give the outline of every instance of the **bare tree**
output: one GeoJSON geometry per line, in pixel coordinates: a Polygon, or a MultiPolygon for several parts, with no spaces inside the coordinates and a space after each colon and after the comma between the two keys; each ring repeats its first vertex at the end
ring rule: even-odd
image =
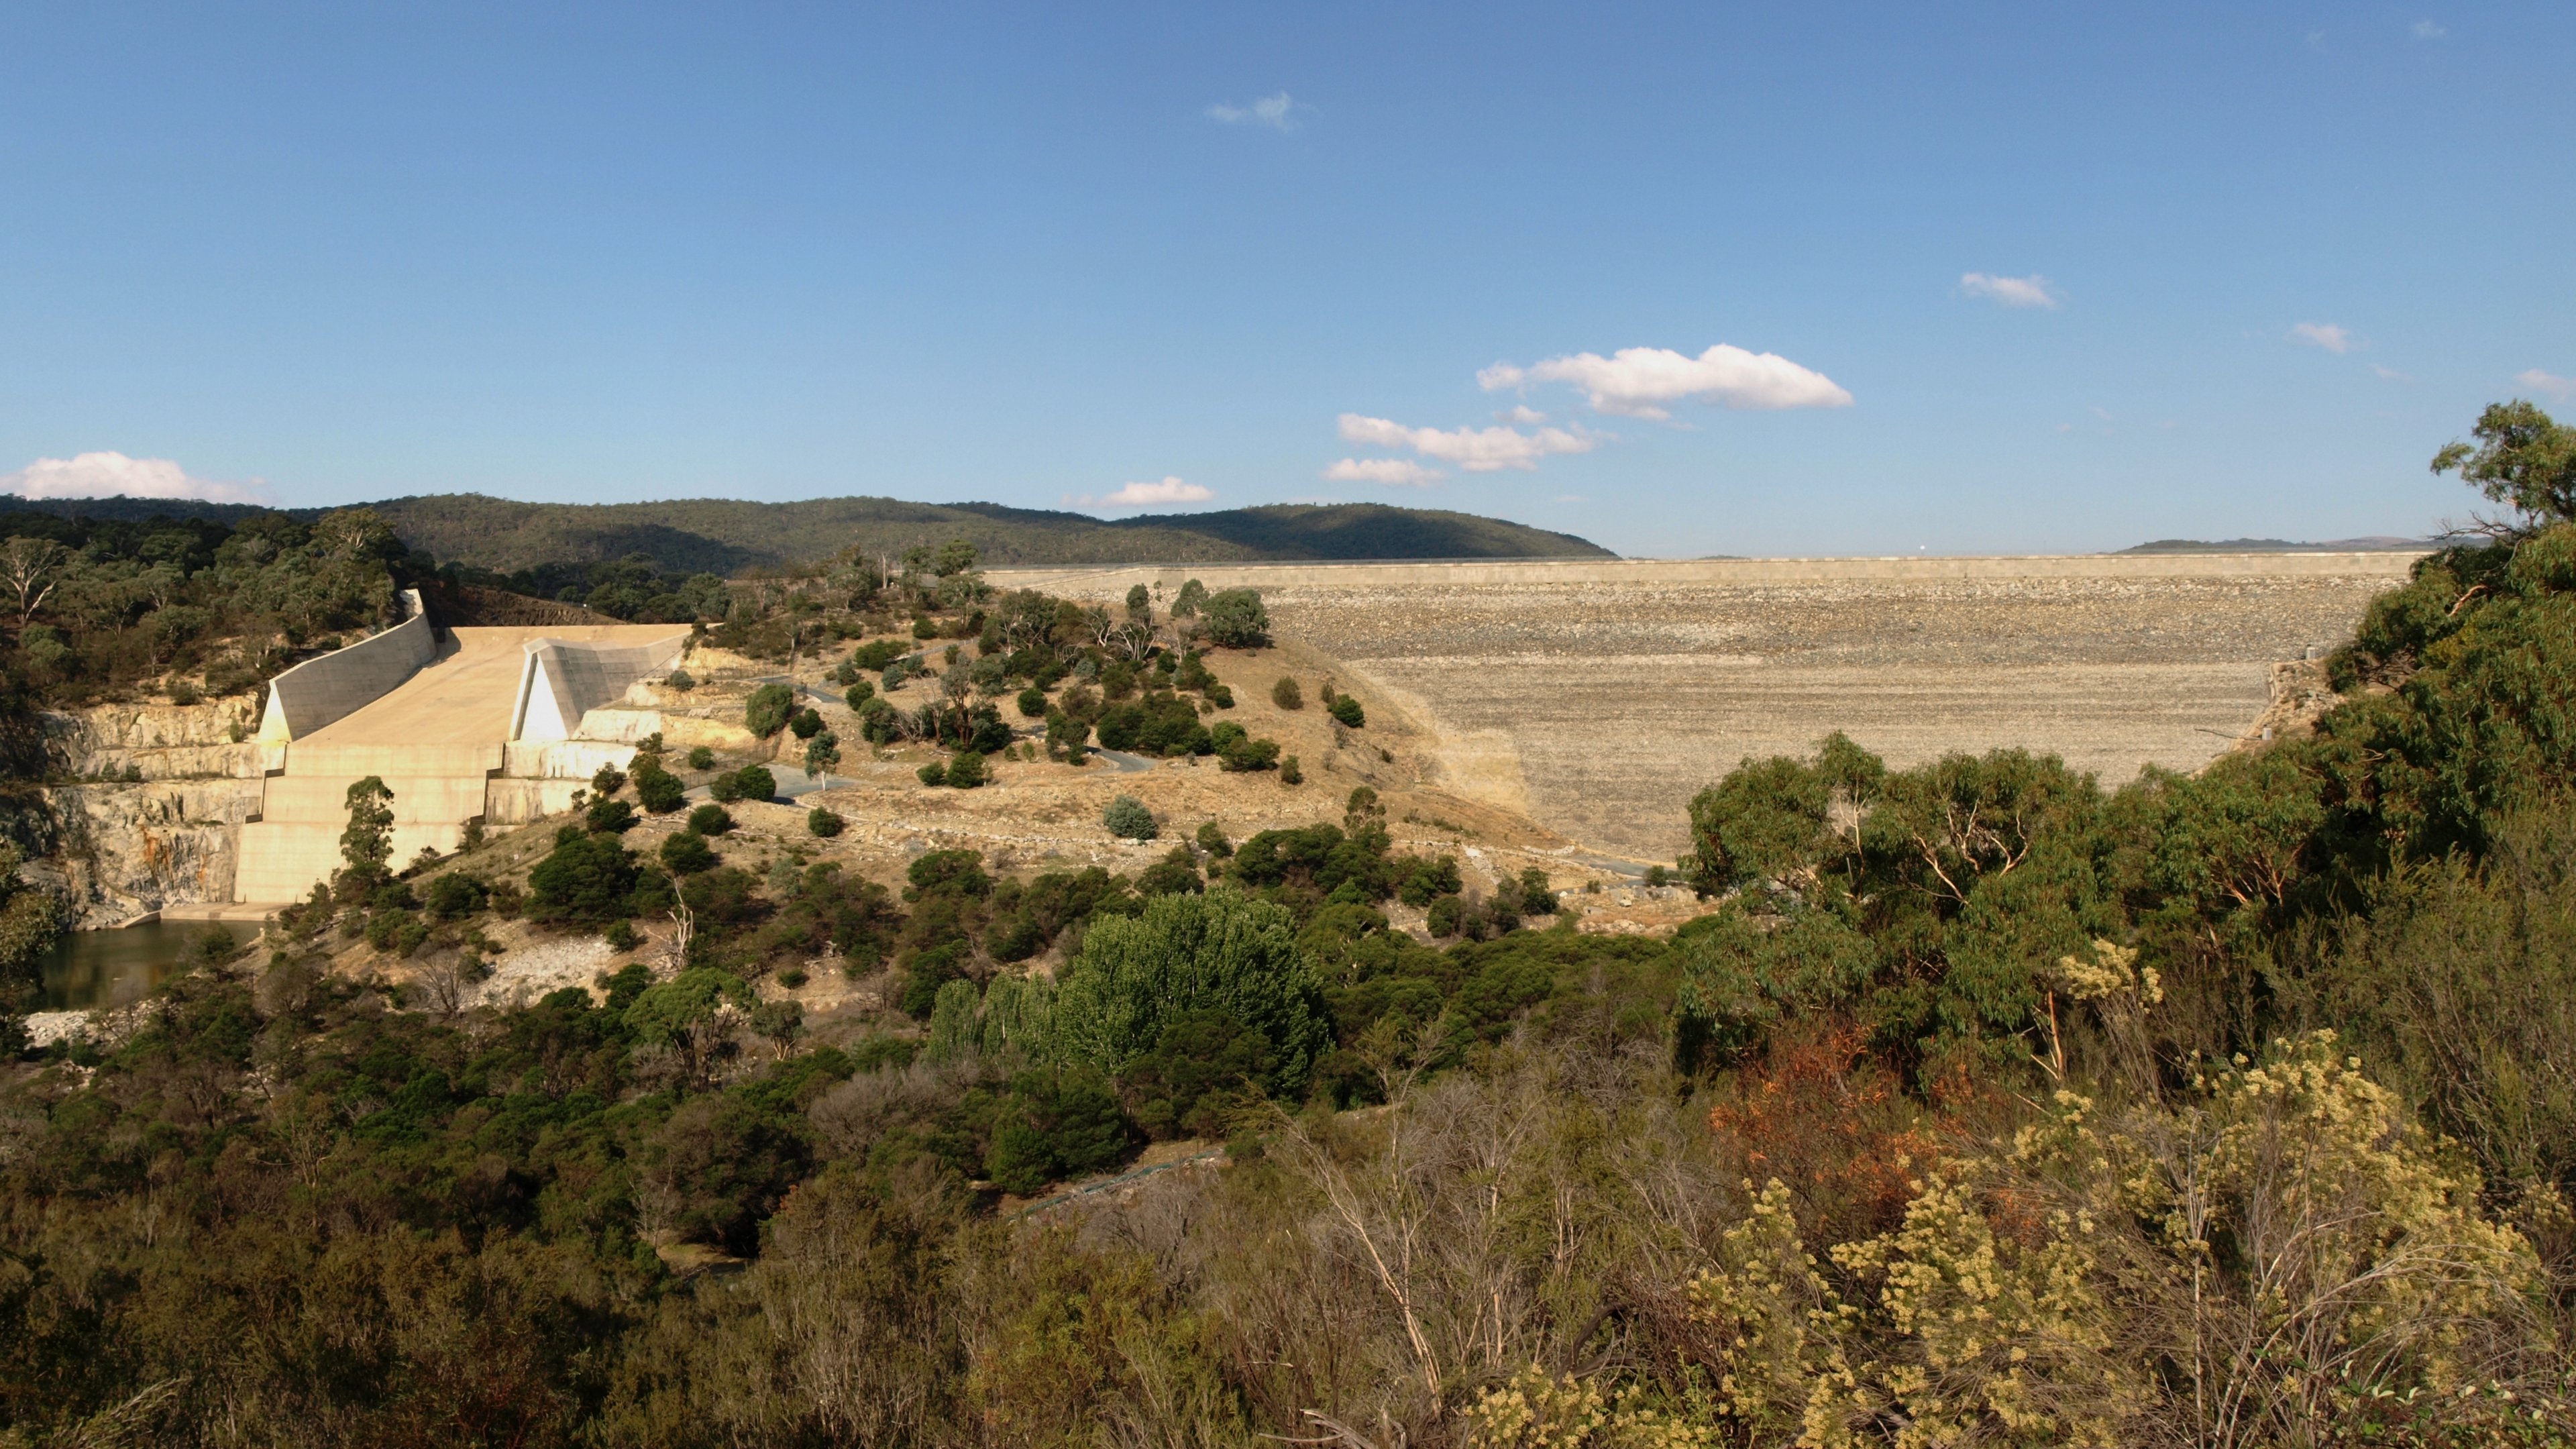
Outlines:
{"type": "Polygon", "coordinates": [[[52,540],[18,537],[8,540],[5,550],[0,550],[0,577],[17,595],[22,630],[31,622],[33,613],[41,607],[60,581],[60,572],[69,559],[69,551],[52,540]]]}

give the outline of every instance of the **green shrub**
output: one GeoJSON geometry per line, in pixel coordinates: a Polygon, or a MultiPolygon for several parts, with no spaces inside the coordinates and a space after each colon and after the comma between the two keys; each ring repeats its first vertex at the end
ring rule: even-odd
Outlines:
{"type": "Polygon", "coordinates": [[[686,760],[689,767],[694,770],[703,771],[713,768],[715,761],[715,756],[711,747],[700,745],[689,750],[686,760]]]}
{"type": "Polygon", "coordinates": [[[1214,857],[1222,859],[1234,855],[1234,849],[1218,821],[1211,820],[1203,823],[1198,829],[1195,838],[1199,847],[1214,857]]]}
{"type": "Polygon", "coordinates": [[[1303,778],[1298,756],[1288,755],[1281,760],[1279,768],[1279,779],[1283,786],[1294,786],[1302,784],[1303,778]]]}
{"type": "Polygon", "coordinates": [[[846,707],[855,712],[860,710],[876,696],[875,686],[869,681],[863,679],[849,685],[844,694],[844,700],[846,707]]]}
{"type": "Polygon", "coordinates": [[[716,775],[708,781],[707,786],[710,796],[714,801],[727,804],[737,802],[743,798],[737,772],[728,771],[716,775]]]}
{"type": "Polygon", "coordinates": [[[1122,794],[1114,798],[1106,808],[1103,817],[1104,826],[1113,834],[1122,838],[1141,841],[1155,839],[1158,828],[1151,811],[1136,797],[1122,794]]]}
{"type": "Polygon", "coordinates": [[[1268,643],[1269,619],[1257,592],[1250,588],[1231,588],[1210,593],[1203,611],[1208,637],[1215,644],[1230,648],[1252,648],[1268,643]]]}
{"type": "Polygon", "coordinates": [[[635,896],[642,878],[635,852],[624,847],[614,835],[573,832],[558,841],[551,853],[530,872],[530,892],[525,909],[528,918],[539,922],[572,921],[602,922],[635,913],[635,896]]]}
{"type": "Polygon", "coordinates": [[[696,685],[694,677],[684,668],[676,668],[668,675],[665,682],[668,687],[683,692],[692,691],[696,685]]]}
{"type": "Polygon", "coordinates": [[[685,783],[661,765],[657,756],[645,755],[638,758],[632,777],[638,801],[647,812],[654,814],[666,814],[680,808],[685,798],[685,783]]]}
{"type": "Polygon", "coordinates": [[[736,823],[733,817],[718,804],[703,804],[692,810],[685,820],[685,830],[705,836],[719,836],[735,828],[736,823]]]}
{"type": "Polygon", "coordinates": [[[968,789],[980,787],[989,778],[985,754],[971,749],[953,756],[946,769],[946,782],[951,788],[968,789]]]}
{"type": "Polygon", "coordinates": [[[947,769],[944,763],[935,761],[923,765],[917,769],[916,776],[922,784],[929,786],[944,786],[947,782],[947,769]]]}
{"type": "Polygon", "coordinates": [[[787,726],[798,740],[810,740],[823,730],[824,722],[818,711],[809,706],[800,710],[792,716],[787,726]]]}
{"type": "Polygon", "coordinates": [[[767,739],[786,727],[794,710],[794,695],[785,684],[769,683],[757,687],[746,701],[744,724],[755,736],[767,739]]]}
{"type": "Polygon", "coordinates": [[[427,909],[437,919],[456,919],[472,915],[484,908],[488,895],[487,887],[474,877],[451,871],[433,878],[426,887],[427,909]]]}
{"type": "Polygon", "coordinates": [[[635,811],[627,801],[612,798],[596,800],[588,808],[585,815],[585,827],[596,832],[621,833],[632,828],[639,821],[635,811]]]}
{"type": "Polygon", "coordinates": [[[775,796],[777,788],[775,778],[763,765],[746,765],[733,776],[738,799],[753,801],[768,801],[775,796]]]}
{"type": "Polygon", "coordinates": [[[825,731],[808,741],[804,753],[803,766],[807,774],[818,778],[826,776],[841,763],[838,738],[833,732],[825,731]]]}
{"type": "Polygon", "coordinates": [[[1328,712],[1336,721],[1349,728],[1357,729],[1365,726],[1365,712],[1357,700],[1346,694],[1337,696],[1328,706],[1328,712]]]}
{"type": "Polygon", "coordinates": [[[1210,682],[1203,691],[1205,701],[1219,710],[1232,710],[1237,702],[1229,686],[1221,682],[1210,682]]]}
{"type": "Polygon", "coordinates": [[[1062,1060],[1084,1063],[1114,1078],[1158,1044],[1167,1025],[1187,1010],[1223,1010],[1264,1039],[1273,1067],[1259,1085],[1282,1099],[1301,1096],[1314,1059],[1332,1045],[1329,1017],[1312,959],[1298,949],[1290,911],[1228,890],[1156,897],[1134,918],[1105,916],[1094,919],[1079,953],[1060,974],[1051,1033],[1052,1051],[1062,1060]]]}
{"type": "Polygon", "coordinates": [[[1049,701],[1044,691],[1034,685],[1021,691],[1016,698],[1016,706],[1022,717],[1034,719],[1044,717],[1049,707],[1049,701]]]}
{"type": "Polygon", "coordinates": [[[635,951],[644,939],[629,920],[620,919],[610,923],[602,935],[604,942],[614,951],[622,953],[635,951]]]}
{"type": "Polygon", "coordinates": [[[845,819],[836,812],[826,807],[817,806],[808,813],[807,826],[812,835],[824,838],[836,837],[842,833],[845,827],[845,819]]]}
{"type": "Polygon", "coordinates": [[[663,841],[659,849],[661,861],[674,875],[685,876],[697,874],[714,868],[720,860],[702,835],[691,830],[676,834],[663,841]]]}

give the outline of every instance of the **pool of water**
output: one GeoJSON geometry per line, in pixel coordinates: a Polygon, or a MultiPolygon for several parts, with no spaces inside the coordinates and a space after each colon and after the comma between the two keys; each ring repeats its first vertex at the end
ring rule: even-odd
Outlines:
{"type": "Polygon", "coordinates": [[[41,962],[41,988],[36,1011],[86,1010],[122,1005],[142,998],[183,969],[190,941],[210,927],[199,924],[153,923],[125,928],[66,932],[41,962]]]}

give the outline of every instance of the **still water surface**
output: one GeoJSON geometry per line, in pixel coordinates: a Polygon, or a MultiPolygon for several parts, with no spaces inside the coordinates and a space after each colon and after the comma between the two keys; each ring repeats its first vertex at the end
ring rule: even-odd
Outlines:
{"type": "Polygon", "coordinates": [[[125,928],[66,932],[43,960],[41,991],[37,1011],[86,1010],[126,1004],[142,998],[180,972],[191,939],[208,929],[201,924],[153,923],[125,928]]]}

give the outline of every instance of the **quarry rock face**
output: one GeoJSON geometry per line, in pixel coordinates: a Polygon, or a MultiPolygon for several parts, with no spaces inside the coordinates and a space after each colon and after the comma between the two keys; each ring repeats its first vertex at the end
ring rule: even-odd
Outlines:
{"type": "Polygon", "coordinates": [[[9,819],[9,832],[29,857],[27,876],[53,892],[65,907],[65,924],[75,930],[112,926],[166,906],[229,901],[234,878],[237,826],[260,808],[261,751],[252,736],[258,722],[258,699],[246,696],[193,704],[118,704],[45,712],[38,718],[52,775],[99,782],[49,785],[23,798],[9,819]],[[124,781],[130,769],[141,783],[124,781]]]}
{"type": "Polygon", "coordinates": [[[79,777],[120,777],[134,765],[147,781],[216,777],[241,779],[260,775],[260,752],[253,736],[259,721],[256,695],[190,705],[160,704],[102,705],[67,711],[45,711],[39,716],[48,762],[56,775],[79,777]]]}
{"type": "Polygon", "coordinates": [[[53,850],[27,868],[28,877],[51,888],[66,907],[66,924],[76,930],[112,926],[172,905],[229,902],[234,882],[237,826],[257,810],[262,796],[258,779],[61,785],[42,791],[55,837],[53,850]]]}

